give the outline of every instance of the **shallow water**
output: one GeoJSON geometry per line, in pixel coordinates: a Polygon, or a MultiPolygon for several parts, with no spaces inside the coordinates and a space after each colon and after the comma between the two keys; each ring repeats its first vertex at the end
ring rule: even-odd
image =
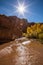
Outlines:
{"type": "Polygon", "coordinates": [[[21,40],[12,41],[12,42],[1,45],[0,46],[0,65],[43,65],[43,45],[40,43],[34,40],[24,40],[23,42],[23,39],[19,39],[21,40]],[[22,42],[21,43],[21,41],[22,41],[22,42]]]}

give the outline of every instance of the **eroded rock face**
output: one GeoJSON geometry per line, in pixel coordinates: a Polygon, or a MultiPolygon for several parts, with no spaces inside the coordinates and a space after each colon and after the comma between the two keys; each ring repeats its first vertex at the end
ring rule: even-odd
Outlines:
{"type": "Polygon", "coordinates": [[[25,32],[26,28],[28,24],[27,20],[25,19],[20,19],[15,16],[10,16],[0,15],[0,42],[4,42],[9,40],[13,40],[14,39],[22,36],[22,32],[25,32]]]}

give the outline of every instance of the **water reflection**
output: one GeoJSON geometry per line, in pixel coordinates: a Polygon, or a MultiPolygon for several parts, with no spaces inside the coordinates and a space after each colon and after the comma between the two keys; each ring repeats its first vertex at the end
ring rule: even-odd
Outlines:
{"type": "Polygon", "coordinates": [[[13,60],[14,63],[14,60],[16,60],[16,61],[15,65],[24,65],[28,62],[27,58],[28,59],[27,53],[28,55],[30,54],[26,51],[29,49],[21,45],[19,47],[18,46],[16,50],[17,54],[16,59],[14,59],[13,60]]]}
{"type": "Polygon", "coordinates": [[[35,65],[33,64],[37,63],[38,56],[37,55],[39,54],[32,49],[28,48],[25,46],[24,47],[21,43],[20,47],[19,45],[16,50],[17,54],[13,60],[13,64],[15,60],[15,65],[33,65],[31,64],[35,65]],[[31,52],[32,52],[32,53],[31,54],[31,52]],[[34,53],[33,54],[33,52],[34,52],[34,53]]]}
{"type": "Polygon", "coordinates": [[[26,44],[32,43],[31,42],[31,41],[25,41],[21,43],[25,45],[26,44]]]}
{"type": "Polygon", "coordinates": [[[43,52],[42,52],[43,50],[41,50],[41,48],[42,48],[42,45],[41,48],[38,45],[37,46],[35,46],[34,42],[33,43],[31,43],[31,41],[28,40],[26,41],[21,42],[19,41],[19,44],[18,41],[16,40],[16,42],[13,42],[13,44],[11,44],[11,45],[7,46],[1,50],[0,50],[0,65],[43,65],[43,52]],[[33,45],[32,44],[34,44],[34,47],[32,47],[33,45]],[[29,44],[31,44],[31,46],[29,44]],[[39,51],[40,49],[41,51],[39,51]],[[38,46],[38,47],[37,47],[38,46]],[[36,47],[37,47],[37,48],[36,47]],[[35,48],[36,48],[36,49],[35,48]],[[37,48],[38,48],[38,49],[37,48]]]}

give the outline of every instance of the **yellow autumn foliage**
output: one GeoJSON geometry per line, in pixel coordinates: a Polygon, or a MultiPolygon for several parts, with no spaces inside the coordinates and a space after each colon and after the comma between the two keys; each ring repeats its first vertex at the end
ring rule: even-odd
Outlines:
{"type": "Polygon", "coordinates": [[[37,23],[35,24],[30,26],[30,28],[28,25],[27,29],[27,33],[23,34],[24,36],[29,37],[39,38],[43,38],[43,24],[37,23]]]}

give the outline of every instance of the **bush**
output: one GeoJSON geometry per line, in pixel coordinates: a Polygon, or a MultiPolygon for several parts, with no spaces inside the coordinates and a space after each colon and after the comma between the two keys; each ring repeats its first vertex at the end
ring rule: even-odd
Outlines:
{"type": "Polygon", "coordinates": [[[37,23],[35,24],[30,26],[30,28],[28,25],[26,33],[24,33],[22,34],[26,37],[39,39],[43,39],[43,24],[37,23]]]}
{"type": "Polygon", "coordinates": [[[43,33],[41,33],[38,35],[39,39],[43,39],[43,33]]]}

